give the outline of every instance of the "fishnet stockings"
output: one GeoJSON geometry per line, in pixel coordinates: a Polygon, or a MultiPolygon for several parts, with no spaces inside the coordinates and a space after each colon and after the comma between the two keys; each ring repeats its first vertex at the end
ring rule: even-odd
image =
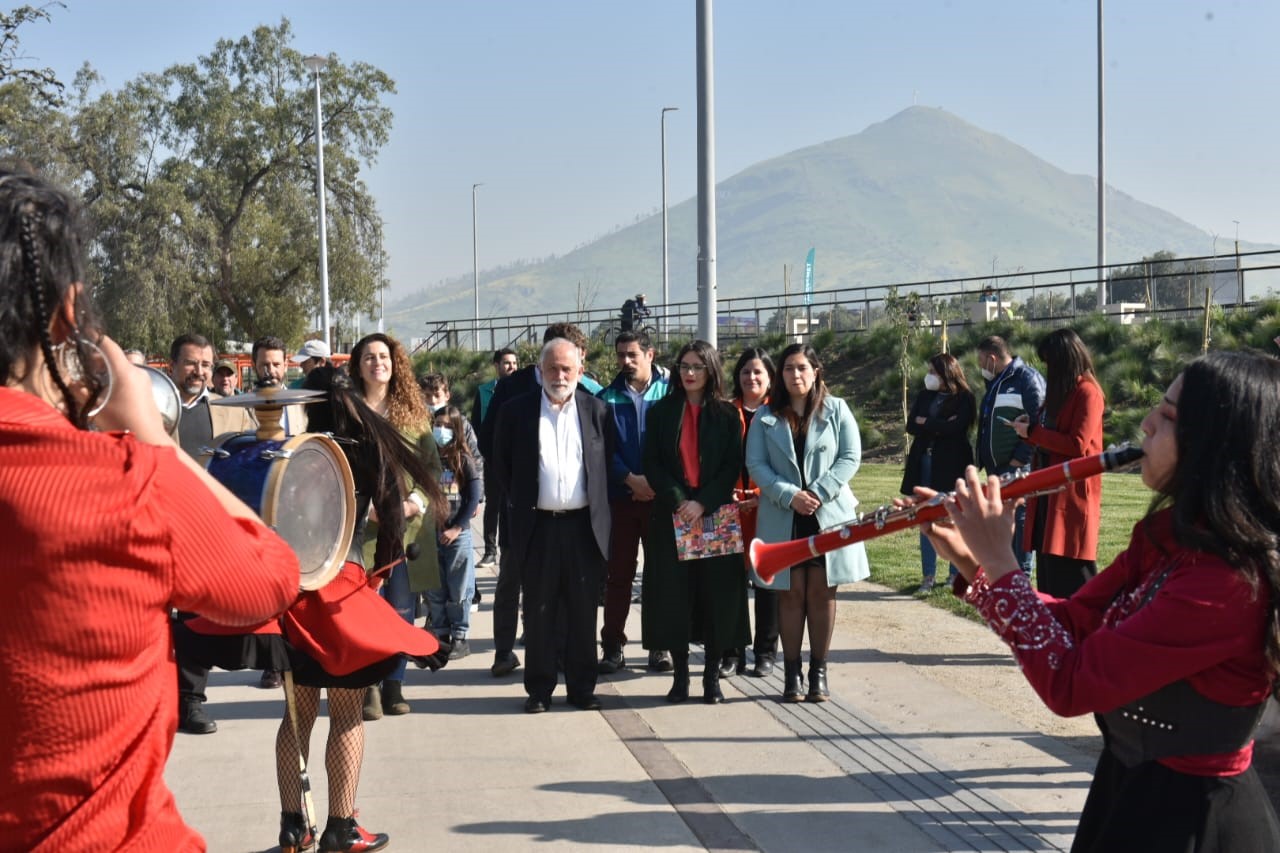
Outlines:
{"type": "Polygon", "coordinates": [[[825,559],[820,558],[792,567],[790,577],[790,589],[779,593],[779,629],[785,660],[798,660],[801,655],[801,645],[807,622],[811,659],[825,660],[829,650],[834,627],[836,604],[835,589],[827,585],[825,559]]]}
{"type": "MultiPolygon", "coordinates": [[[[365,689],[327,688],[330,725],[325,754],[325,767],[328,780],[328,812],[330,816],[346,818],[353,816],[364,747],[362,708],[365,689]]],[[[282,811],[301,812],[302,786],[297,764],[298,748],[290,718],[287,710],[277,734],[276,755],[278,785],[282,811]]],[[[320,688],[297,686],[295,690],[299,733],[303,742],[302,753],[310,768],[309,753],[310,736],[318,713],[320,688]]]]}

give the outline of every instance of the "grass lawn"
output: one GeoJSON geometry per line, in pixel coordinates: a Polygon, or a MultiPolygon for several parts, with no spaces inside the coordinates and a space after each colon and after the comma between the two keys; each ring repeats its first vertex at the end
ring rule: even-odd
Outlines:
{"type": "MultiPolygon", "coordinates": [[[[1145,513],[1152,495],[1135,473],[1103,474],[1102,514],[1097,565],[1105,568],[1127,544],[1133,526],[1145,513]]],[[[902,592],[915,592],[921,580],[918,529],[914,528],[869,540],[865,544],[871,569],[870,580],[902,592]]],[[[898,496],[902,475],[902,465],[887,463],[863,463],[850,484],[859,502],[859,512],[866,513],[898,496]]],[[[943,583],[927,598],[931,604],[976,619],[976,612],[950,594],[943,583]]],[[[938,579],[945,580],[946,564],[939,560],[938,579]]]]}

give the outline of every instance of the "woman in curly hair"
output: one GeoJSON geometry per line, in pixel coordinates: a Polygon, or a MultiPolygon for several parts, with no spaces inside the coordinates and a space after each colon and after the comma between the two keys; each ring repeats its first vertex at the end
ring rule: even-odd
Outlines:
{"type": "MultiPolygon", "coordinates": [[[[373,411],[382,416],[417,448],[421,462],[432,475],[428,481],[414,480],[402,507],[406,542],[416,544],[414,559],[401,561],[388,574],[382,592],[399,614],[410,623],[414,621],[417,595],[438,586],[440,578],[435,519],[426,509],[442,499],[439,483],[442,467],[432,432],[432,421],[415,378],[408,354],[396,339],[381,333],[364,336],[353,348],[348,368],[354,390],[373,411]]],[[[366,697],[364,713],[366,720],[376,720],[385,713],[396,715],[408,713],[411,709],[401,693],[405,669],[403,665],[389,675],[380,688],[373,686],[366,697]]]]}

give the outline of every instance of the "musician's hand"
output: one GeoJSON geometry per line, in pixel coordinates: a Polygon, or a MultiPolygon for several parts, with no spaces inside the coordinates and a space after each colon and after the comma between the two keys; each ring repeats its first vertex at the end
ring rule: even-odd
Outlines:
{"type": "Polygon", "coordinates": [[[755,496],[740,499],[737,503],[740,510],[749,510],[757,507],[759,503],[759,498],[755,496]]]}
{"type": "Polygon", "coordinates": [[[793,510],[801,515],[813,515],[821,505],[821,500],[811,492],[807,490],[800,490],[791,500],[790,505],[793,510]]]}
{"type": "Polygon", "coordinates": [[[1010,426],[1021,439],[1027,439],[1030,429],[1030,419],[1028,415],[1024,414],[1010,422],[1010,426]]]}
{"type": "MultiPolygon", "coordinates": [[[[1011,548],[1011,540],[1014,528],[1015,503],[1004,504],[999,479],[992,475],[983,482],[975,468],[970,466],[966,469],[964,478],[958,480],[954,495],[943,503],[951,521],[975,563],[981,565],[990,580],[995,581],[1012,571],[1020,570],[1011,548]]],[[[944,532],[934,530],[930,538],[937,537],[946,545],[948,541],[944,532]]]]}
{"type": "MultiPolygon", "coordinates": [[[[165,431],[147,373],[130,363],[119,346],[105,334],[97,341],[113,374],[111,398],[94,419],[94,424],[102,430],[127,430],[144,443],[158,445],[172,445],[173,441],[165,431]]],[[[72,384],[72,392],[79,398],[83,397],[80,384],[72,384]]]]}

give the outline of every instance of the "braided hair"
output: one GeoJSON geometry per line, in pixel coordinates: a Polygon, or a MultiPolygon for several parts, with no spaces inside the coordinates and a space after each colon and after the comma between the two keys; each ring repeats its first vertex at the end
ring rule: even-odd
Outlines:
{"type": "Polygon", "coordinates": [[[75,298],[74,319],[77,333],[68,338],[82,369],[69,368],[73,375],[65,377],[49,330],[56,310],[64,303],[69,289],[85,280],[84,237],[80,208],[70,195],[35,174],[15,167],[0,166],[0,379],[7,383],[26,379],[31,373],[37,348],[62,399],[68,419],[82,428],[87,425],[87,414],[106,390],[98,373],[82,368],[92,360],[83,336],[95,337],[101,332],[87,295],[81,287],[75,298]],[[83,385],[88,396],[78,402],[69,387],[72,382],[83,385]]]}

